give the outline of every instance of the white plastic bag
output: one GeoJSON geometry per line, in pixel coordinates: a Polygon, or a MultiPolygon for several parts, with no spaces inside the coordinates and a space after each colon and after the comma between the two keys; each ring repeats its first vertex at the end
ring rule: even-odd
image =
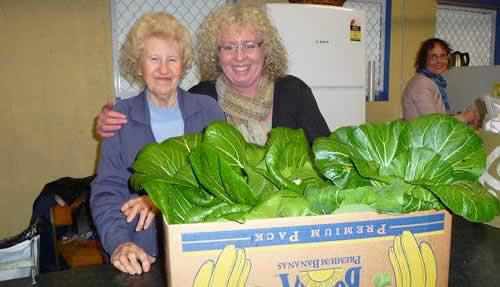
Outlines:
{"type": "Polygon", "coordinates": [[[491,193],[500,198],[500,146],[498,146],[488,155],[487,160],[487,166],[484,172],[481,176],[479,180],[491,193]]]}
{"type": "Polygon", "coordinates": [[[496,133],[500,133],[500,97],[492,96],[488,95],[484,95],[482,98],[485,104],[487,112],[483,125],[483,129],[490,132],[496,133]]]}
{"type": "Polygon", "coordinates": [[[32,225],[28,229],[18,236],[0,241],[0,281],[12,280],[13,279],[29,277],[31,276],[33,285],[35,284],[39,273],[39,256],[40,236],[37,232],[36,225],[32,225]]]}

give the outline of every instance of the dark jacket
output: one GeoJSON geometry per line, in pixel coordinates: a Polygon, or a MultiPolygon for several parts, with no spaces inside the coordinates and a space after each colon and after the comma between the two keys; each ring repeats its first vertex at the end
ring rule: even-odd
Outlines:
{"type": "MultiPolygon", "coordinates": [[[[272,127],[302,128],[311,144],[315,138],[322,136],[327,136],[331,133],[319,109],[311,89],[303,81],[296,77],[289,75],[275,81],[273,104],[272,127]]],[[[208,95],[216,100],[218,96],[215,87],[215,81],[204,81],[190,88],[190,92],[208,95]]]]}
{"type": "MultiPolygon", "coordinates": [[[[150,123],[150,114],[144,91],[138,96],[120,101],[115,105],[115,110],[125,114],[128,119],[127,124],[112,137],[102,141],[97,176],[91,186],[91,197],[90,201],[92,214],[101,241],[106,251],[110,256],[118,245],[127,242],[133,242],[142,248],[151,256],[158,256],[158,246],[156,228],[153,223],[147,230],[136,232],[135,230],[138,220],[138,215],[132,223],[127,223],[125,217],[120,209],[124,203],[137,195],[129,188],[128,181],[131,174],[130,169],[139,150],[147,144],[155,142],[150,123]]],[[[184,122],[184,130],[185,134],[200,132],[211,122],[224,119],[224,115],[214,100],[202,95],[197,95],[178,89],[178,102],[184,122]]]]}

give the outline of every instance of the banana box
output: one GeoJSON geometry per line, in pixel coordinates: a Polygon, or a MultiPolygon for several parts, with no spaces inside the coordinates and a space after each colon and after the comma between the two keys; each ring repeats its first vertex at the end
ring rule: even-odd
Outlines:
{"type": "Polygon", "coordinates": [[[166,270],[168,286],[219,287],[247,286],[252,287],[349,287],[368,286],[372,287],[441,286],[448,286],[451,231],[451,215],[445,211],[430,211],[401,215],[385,215],[369,212],[307,217],[281,218],[249,221],[243,224],[235,223],[216,223],[165,225],[166,270]]]}

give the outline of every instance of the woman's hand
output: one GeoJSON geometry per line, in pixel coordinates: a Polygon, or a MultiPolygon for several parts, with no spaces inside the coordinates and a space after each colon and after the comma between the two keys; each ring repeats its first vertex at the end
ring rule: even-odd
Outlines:
{"type": "Polygon", "coordinates": [[[118,246],[113,252],[111,256],[111,262],[116,268],[125,273],[133,275],[138,274],[142,274],[142,272],[149,272],[151,269],[151,264],[155,263],[156,258],[149,255],[141,248],[135,244],[131,242],[127,242],[118,246]]]}
{"type": "Polygon", "coordinates": [[[481,123],[480,122],[480,116],[478,112],[474,110],[465,110],[464,112],[457,115],[457,118],[461,121],[476,129],[479,128],[480,128],[481,123]]]}
{"type": "Polygon", "coordinates": [[[114,111],[113,110],[113,102],[107,102],[102,108],[100,113],[98,114],[96,122],[96,132],[99,137],[103,138],[107,138],[113,136],[117,130],[121,129],[124,124],[127,123],[127,118],[124,114],[114,111]]]}
{"type": "Polygon", "coordinates": [[[131,222],[138,214],[140,216],[138,223],[136,227],[136,231],[146,230],[150,226],[153,221],[155,214],[158,210],[148,196],[143,195],[129,200],[121,206],[121,210],[126,217],[127,222],[131,222]]]}

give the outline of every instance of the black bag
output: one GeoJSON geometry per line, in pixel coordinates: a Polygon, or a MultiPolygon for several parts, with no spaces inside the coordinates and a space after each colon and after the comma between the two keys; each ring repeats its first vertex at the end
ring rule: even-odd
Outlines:
{"type": "Polygon", "coordinates": [[[83,196],[84,200],[81,206],[76,210],[74,216],[75,224],[68,229],[57,230],[55,237],[60,238],[64,236],[80,236],[79,233],[87,239],[97,237],[97,233],[91,218],[89,205],[90,189],[90,184],[95,176],[88,176],[90,177],[78,178],[64,177],[48,183],[44,187],[36,199],[33,205],[32,222],[36,219],[39,223],[40,241],[40,273],[58,271],[65,268],[57,265],[55,254],[53,238],[54,238],[50,219],[50,209],[58,204],[55,196],[59,196],[68,206],[78,198],[83,196]]]}

